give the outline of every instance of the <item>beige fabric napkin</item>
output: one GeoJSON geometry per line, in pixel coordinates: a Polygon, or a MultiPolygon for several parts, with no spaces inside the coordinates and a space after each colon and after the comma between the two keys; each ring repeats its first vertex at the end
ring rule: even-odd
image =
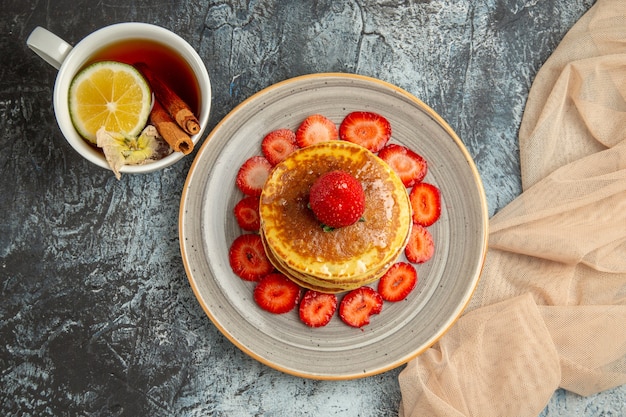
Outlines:
{"type": "Polygon", "coordinates": [[[556,389],[561,387],[581,395],[589,395],[626,383],[626,0],[599,0],[571,30],[539,72],[530,92],[519,135],[524,193],[490,219],[490,243],[482,278],[466,312],[438,343],[408,364],[399,376],[402,398],[400,413],[401,417],[446,416],[536,416],[541,412],[556,389]]]}

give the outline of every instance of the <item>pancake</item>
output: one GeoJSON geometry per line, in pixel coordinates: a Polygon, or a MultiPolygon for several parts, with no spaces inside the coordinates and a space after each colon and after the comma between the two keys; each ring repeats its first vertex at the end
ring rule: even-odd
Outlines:
{"type": "Polygon", "coordinates": [[[301,286],[324,292],[341,292],[362,286],[379,279],[397,259],[406,245],[412,224],[410,203],[406,189],[397,175],[385,162],[363,147],[346,141],[332,140],[297,150],[274,168],[264,186],[260,200],[261,236],[269,259],[277,269],[301,286]],[[308,206],[309,188],[323,174],[334,170],[343,170],[353,175],[362,184],[365,194],[365,210],[361,221],[345,227],[326,232],[308,206]]]}

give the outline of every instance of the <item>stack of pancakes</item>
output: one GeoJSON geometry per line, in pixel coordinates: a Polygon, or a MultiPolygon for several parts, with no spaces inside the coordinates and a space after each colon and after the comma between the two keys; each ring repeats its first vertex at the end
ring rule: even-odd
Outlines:
{"type": "Polygon", "coordinates": [[[318,291],[332,293],[350,290],[372,282],[380,278],[397,259],[406,245],[411,228],[411,207],[406,189],[397,175],[386,163],[365,148],[346,141],[334,140],[299,149],[274,168],[264,187],[260,200],[261,236],[269,259],[277,269],[299,285],[318,291]],[[365,210],[361,220],[349,226],[326,231],[308,206],[310,186],[323,174],[335,170],[344,170],[361,182],[365,193],[365,210]]]}

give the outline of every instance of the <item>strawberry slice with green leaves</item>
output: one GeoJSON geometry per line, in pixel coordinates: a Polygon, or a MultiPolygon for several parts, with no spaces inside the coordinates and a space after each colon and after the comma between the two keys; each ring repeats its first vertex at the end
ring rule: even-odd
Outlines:
{"type": "Polygon", "coordinates": [[[408,261],[412,263],[419,264],[423,263],[431,259],[434,254],[435,246],[433,238],[430,232],[424,227],[414,223],[408,241],[408,242],[405,248],[405,255],[408,261]]]}
{"type": "Polygon", "coordinates": [[[344,171],[338,170],[334,170],[321,175],[313,184],[310,189],[309,200],[309,205],[315,216],[322,224],[325,228],[334,229],[351,225],[359,221],[365,209],[365,194],[361,183],[352,175],[344,171]]]}
{"type": "Polygon", "coordinates": [[[313,114],[305,119],[299,126],[296,132],[296,141],[299,147],[304,147],[321,142],[338,139],[338,131],[336,125],[331,120],[320,114],[313,114]]]}
{"type": "Polygon", "coordinates": [[[300,293],[300,287],[281,273],[271,273],[260,279],[255,288],[253,294],[254,300],[262,309],[275,314],[283,314],[289,312],[298,304],[300,293]]]}
{"type": "Polygon", "coordinates": [[[246,231],[252,231],[250,232],[258,231],[260,228],[259,201],[259,197],[253,196],[244,196],[235,206],[233,210],[236,220],[240,228],[246,231]]]}
{"type": "Polygon", "coordinates": [[[383,275],[379,281],[377,289],[379,293],[385,301],[397,302],[405,299],[408,295],[416,286],[418,277],[417,272],[414,266],[405,262],[397,262],[383,275]]]}
{"type": "Polygon", "coordinates": [[[272,166],[264,156],[259,155],[255,155],[246,160],[242,165],[239,170],[236,177],[236,185],[244,194],[254,196],[260,196],[264,185],[270,173],[272,166]]]}
{"type": "Polygon", "coordinates": [[[229,262],[233,272],[241,278],[247,281],[257,281],[274,270],[273,266],[266,255],[261,238],[258,234],[244,234],[237,237],[233,242],[229,250],[229,262]]]}
{"type": "Polygon", "coordinates": [[[273,166],[277,165],[293,152],[298,149],[298,145],[296,141],[296,135],[292,130],[285,128],[280,128],[282,129],[273,130],[264,137],[261,144],[262,153],[270,163],[273,166]]]}
{"type": "Polygon", "coordinates": [[[301,321],[308,326],[313,328],[322,327],[328,324],[332,318],[337,308],[337,298],[335,294],[318,292],[313,290],[308,290],[305,294],[300,303],[299,310],[299,316],[301,321]]]}
{"type": "Polygon", "coordinates": [[[378,152],[378,156],[386,162],[398,175],[402,181],[405,187],[409,188],[422,181],[426,175],[428,170],[427,161],[420,155],[408,148],[404,146],[396,144],[388,144],[378,152]]]}
{"type": "Polygon", "coordinates": [[[383,305],[383,299],[381,295],[372,288],[367,286],[364,286],[348,292],[341,301],[339,309],[339,316],[343,322],[350,326],[359,328],[369,324],[371,316],[378,314],[382,311],[383,305]]]}
{"type": "Polygon", "coordinates": [[[428,183],[422,182],[415,185],[411,190],[409,196],[413,213],[412,216],[413,222],[422,226],[427,227],[433,224],[439,219],[441,212],[440,190],[435,186],[428,183]]]}
{"type": "Polygon", "coordinates": [[[381,150],[387,143],[392,135],[391,126],[388,120],[378,113],[361,111],[356,111],[348,114],[343,120],[339,128],[339,138],[362,146],[375,153],[381,150]]]}

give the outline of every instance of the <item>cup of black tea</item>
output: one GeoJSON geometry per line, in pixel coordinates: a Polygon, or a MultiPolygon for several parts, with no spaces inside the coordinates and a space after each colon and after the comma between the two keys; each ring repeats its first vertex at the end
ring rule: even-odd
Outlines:
{"type": "MultiPolygon", "coordinates": [[[[70,145],[87,160],[103,168],[112,169],[109,158],[95,140],[94,132],[89,130],[90,118],[84,115],[85,123],[77,123],[80,103],[90,101],[90,95],[96,95],[98,90],[89,88],[90,77],[101,77],[103,70],[120,68],[131,74],[136,70],[149,89],[143,89],[144,102],[139,111],[148,118],[145,125],[154,124],[163,146],[147,160],[139,163],[129,162],[117,167],[116,176],[120,173],[148,173],[170,166],[191,152],[202,136],[208,123],[211,104],[211,84],[207,70],[201,58],[189,43],[178,35],[164,28],[151,24],[131,22],[116,24],[102,28],[92,33],[73,46],[43,27],[34,28],[27,41],[27,45],[42,58],[58,70],[53,93],[53,103],[55,115],[59,128],[70,145]],[[81,89],[74,85],[79,77],[88,81],[81,89]]],[[[138,121],[132,134],[121,132],[124,136],[138,136],[138,121]]],[[[116,105],[111,103],[109,109],[116,105]]]]}

